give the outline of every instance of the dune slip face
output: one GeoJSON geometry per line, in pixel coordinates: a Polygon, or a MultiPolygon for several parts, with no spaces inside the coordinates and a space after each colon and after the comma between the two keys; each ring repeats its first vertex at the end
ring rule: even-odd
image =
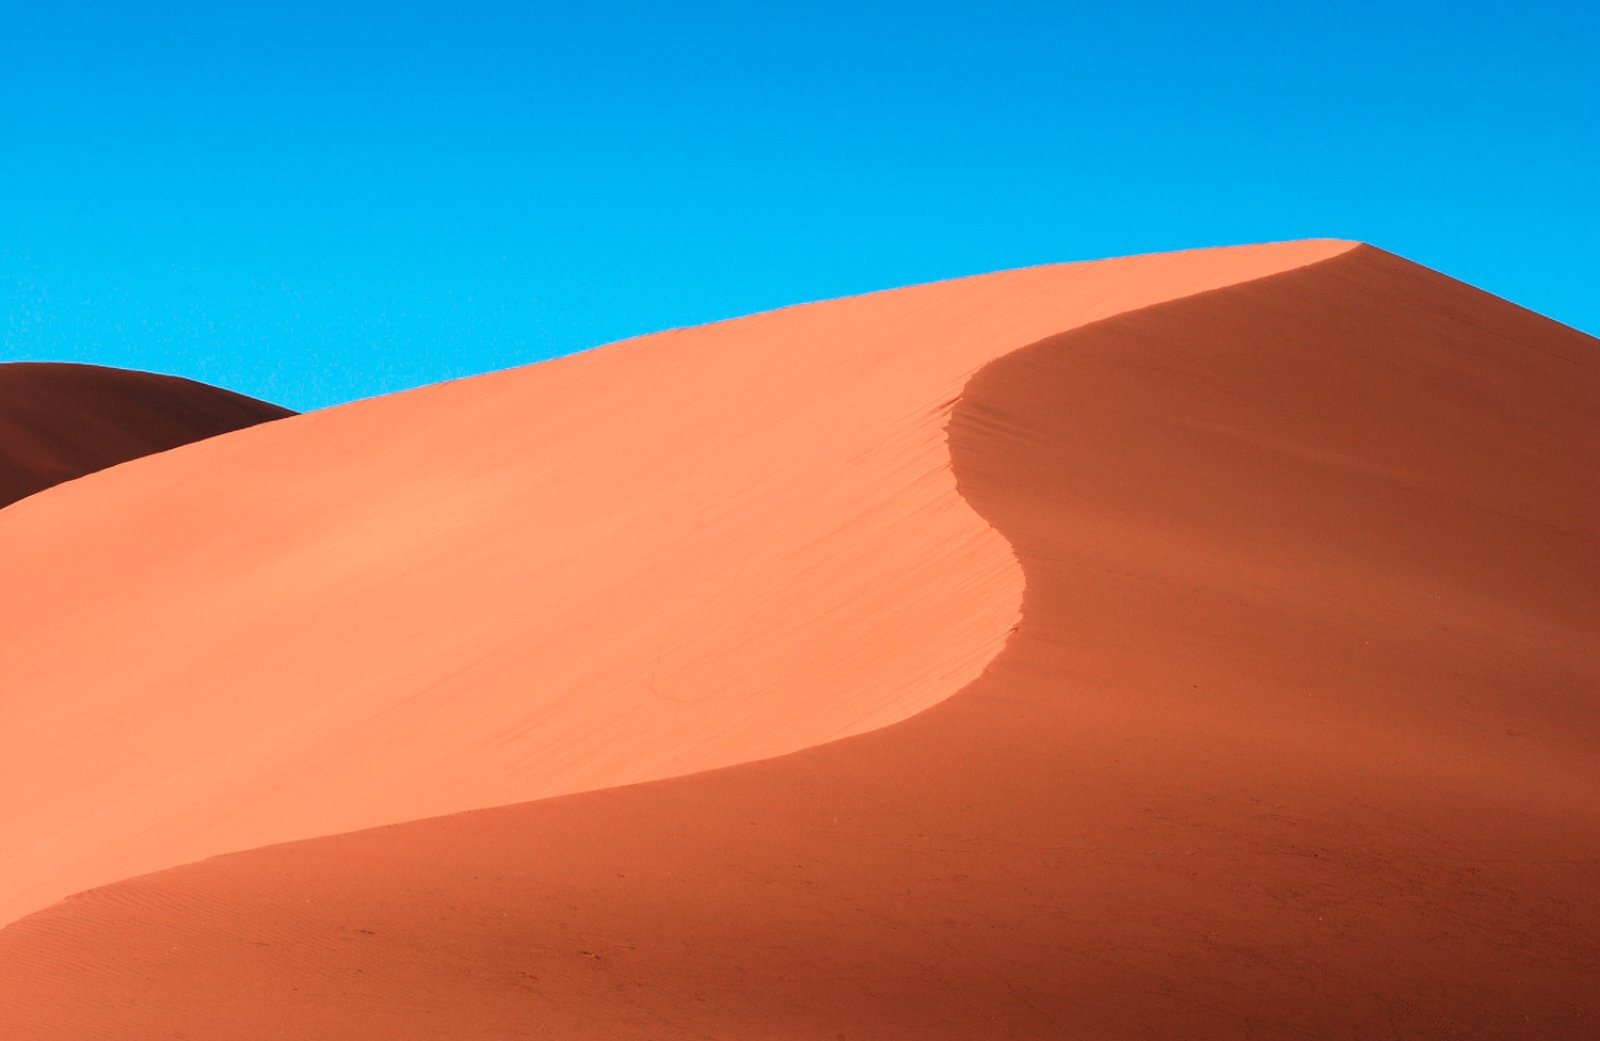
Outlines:
{"type": "MultiPolygon", "coordinates": [[[[858,447],[821,458],[818,486],[856,466],[866,475],[827,510],[884,494],[896,524],[841,526],[862,550],[838,564],[821,541],[765,574],[768,589],[816,572],[818,603],[883,590],[887,600],[844,615],[748,596],[694,602],[695,628],[734,608],[827,648],[866,636],[885,672],[820,711],[865,658],[783,656],[745,628],[729,628],[668,688],[675,698],[764,678],[780,696],[747,718],[752,734],[783,727],[791,748],[742,735],[713,713],[631,728],[650,687],[636,664],[584,718],[537,728],[551,750],[621,748],[623,763],[585,773],[541,765],[516,782],[566,796],[256,849],[97,888],[0,929],[0,1019],[17,1038],[114,1037],[1189,1037],[1593,1037],[1600,1023],[1592,982],[1600,962],[1600,601],[1600,493],[1589,474],[1600,433],[1600,358],[1593,340],[1375,249],[1295,244],[1040,269],[796,309],[597,352],[585,366],[709,354],[699,387],[751,341],[788,356],[805,344],[848,343],[885,361],[883,386],[918,385],[897,403],[918,434],[860,443],[868,428],[810,415],[808,454],[823,428],[858,447]],[[888,483],[871,461],[915,455],[946,481],[888,483]],[[716,754],[652,760],[709,727],[716,754]],[[961,665],[929,675],[928,654],[960,644],[961,665]],[[940,516],[946,535],[888,554],[940,516]],[[884,640],[883,613],[915,623],[884,640]]],[[[118,804],[79,832],[81,878],[228,844],[224,830],[191,831],[199,802],[176,801],[145,818],[118,804]]],[[[413,460],[449,424],[499,420],[482,391],[500,379],[526,412],[540,367],[328,413],[322,433],[414,427],[413,460]]],[[[318,819],[311,795],[244,776],[226,797],[243,824],[230,839],[271,841],[276,813],[329,824],[437,806],[407,786],[318,819]]],[[[36,497],[39,514],[70,511],[68,492],[112,496],[110,480],[234,450],[262,463],[313,438],[315,415],[228,437],[36,497]]],[[[466,800],[512,791],[500,764],[424,758],[466,800]]],[[[505,676],[480,674],[423,721],[438,730],[490,703],[505,676]]],[[[347,739],[362,776],[390,776],[411,755],[403,713],[373,694],[402,749],[386,760],[347,739]]],[[[784,371],[773,394],[729,422],[749,424],[806,400],[799,372],[784,371]]],[[[288,483],[299,503],[341,486],[367,463],[352,461],[288,483]]],[[[628,656],[628,641],[571,631],[564,654],[628,656]]],[[[662,591],[636,583],[603,591],[649,616],[662,591]]],[[[259,544],[246,509],[219,555],[259,544]]],[[[296,736],[297,763],[315,772],[333,753],[296,736]]],[[[75,819],[65,798],[35,825],[48,837],[75,819]]],[[[783,526],[763,512],[740,533],[757,542],[783,526]]],[[[686,415],[681,397],[640,429],[686,415]]],[[[750,450],[768,461],[787,443],[772,438],[750,450]]],[[[740,544],[725,531],[706,561],[740,544]]],[[[374,609],[378,631],[406,616],[374,609]]],[[[840,398],[837,368],[818,398],[840,398]]]]}
{"type": "Polygon", "coordinates": [[[0,364],[0,508],[47,488],[126,461],[241,428],[295,414],[289,410],[214,387],[171,376],[78,364],[16,362],[0,364]]]}

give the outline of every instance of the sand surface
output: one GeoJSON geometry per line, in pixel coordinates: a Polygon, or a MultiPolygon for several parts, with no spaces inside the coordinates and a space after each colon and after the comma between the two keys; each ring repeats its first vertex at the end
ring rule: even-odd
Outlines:
{"type": "Polygon", "coordinates": [[[289,410],[223,390],[171,376],[78,364],[15,362],[0,364],[0,508],[52,486],[131,459],[291,414],[289,410]]]}
{"type": "Polygon", "coordinates": [[[37,587],[31,612],[7,605],[3,690],[18,705],[0,757],[0,879],[12,918],[85,886],[100,886],[0,929],[0,1020],[14,1037],[668,1038],[1595,1037],[1600,946],[1600,488],[1591,476],[1600,427],[1600,357],[1594,340],[1369,247],[1306,243],[1035,269],[775,312],[234,433],[49,491],[0,514],[0,576],[37,587]],[[120,547],[107,511],[141,534],[139,555],[120,547]],[[108,884],[232,848],[245,851],[108,884]]]}

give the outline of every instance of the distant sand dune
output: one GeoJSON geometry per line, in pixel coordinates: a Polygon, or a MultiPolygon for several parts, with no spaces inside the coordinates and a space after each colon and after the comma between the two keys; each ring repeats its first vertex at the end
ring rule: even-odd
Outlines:
{"type": "Polygon", "coordinates": [[[0,795],[0,835],[38,836],[0,872],[21,912],[73,887],[282,836],[566,791],[576,794],[256,849],[97,888],[0,929],[0,1017],[17,1037],[929,1037],[1593,1037],[1600,1026],[1600,643],[1600,489],[1590,475],[1600,431],[1597,342],[1372,248],[1317,242],[1034,269],[773,313],[237,433],[47,493],[0,516],[0,569],[32,567],[42,590],[4,689],[32,691],[14,749],[43,796],[0,795]],[[268,474],[186,514],[183,538],[130,562],[91,521],[110,502],[168,517],[194,472],[268,474]],[[44,651],[70,605],[108,653],[99,668],[44,651]],[[91,749],[109,758],[124,791],[91,786],[91,749]],[[123,578],[96,600],[91,579],[114,561],[123,578]],[[108,716],[139,738],[114,755],[108,716]],[[184,647],[182,656],[139,655],[140,641],[184,647]],[[79,553],[50,538],[69,516],[79,553]]]}
{"type": "Polygon", "coordinates": [[[222,433],[294,414],[286,409],[220,389],[174,377],[88,365],[18,362],[0,364],[0,507],[59,483],[135,458],[222,433]]]}

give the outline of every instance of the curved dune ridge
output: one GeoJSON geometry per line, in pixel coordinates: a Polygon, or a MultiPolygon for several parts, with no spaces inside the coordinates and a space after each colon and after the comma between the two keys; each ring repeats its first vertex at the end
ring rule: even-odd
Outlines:
{"type": "Polygon", "coordinates": [[[80,364],[14,362],[0,364],[0,507],[60,483],[133,459],[205,438],[294,414],[288,409],[177,377],[80,364]]]}
{"type": "Polygon", "coordinates": [[[61,487],[0,514],[0,570],[38,567],[37,623],[4,659],[4,690],[27,691],[0,788],[0,835],[34,835],[0,870],[19,912],[75,887],[231,848],[515,799],[539,800],[255,849],[101,887],[0,929],[0,1019],[15,1037],[150,1037],[1594,1037],[1600,1020],[1592,982],[1600,965],[1600,493],[1590,473],[1600,430],[1600,358],[1594,340],[1370,247],[1311,242],[1033,269],[776,312],[243,431],[61,487]],[[109,504],[185,527],[134,561],[95,526],[109,504]],[[217,470],[240,476],[197,504],[184,485],[217,470]],[[89,635],[112,655],[87,663],[68,648],[89,635]]]}
{"type": "Polygon", "coordinates": [[[90,886],[230,850],[743,763],[879,727],[927,708],[977,677],[1016,621],[1023,577],[1008,545],[957,493],[944,432],[949,407],[972,372],[998,355],[1066,327],[1337,253],[1345,244],[1307,243],[1034,269],[819,304],[645,338],[560,360],[314,413],[202,443],[42,494],[0,516],[0,585],[30,593],[0,602],[0,679],[9,720],[0,741],[0,922],[90,886]]]}

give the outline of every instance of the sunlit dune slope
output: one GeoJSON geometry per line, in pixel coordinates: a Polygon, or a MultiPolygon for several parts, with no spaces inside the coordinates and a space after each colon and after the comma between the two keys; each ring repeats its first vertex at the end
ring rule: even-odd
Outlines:
{"type": "MultiPolygon", "coordinates": [[[[0,930],[0,1014],[17,1038],[115,1037],[568,1038],[1591,1038],[1600,1033],[1600,645],[1600,494],[1591,474],[1600,431],[1600,355],[1596,341],[1370,248],[1310,255],[1261,252],[1263,278],[1134,310],[1130,288],[1149,277],[1132,263],[1005,276],[832,306],[867,309],[915,299],[907,313],[863,322],[918,341],[885,382],[900,383],[965,335],[990,338],[992,358],[959,391],[942,444],[957,491],[1014,551],[1026,585],[1017,630],[974,683],[941,703],[898,701],[895,726],[728,769],[254,850],[96,889],[0,930]],[[1108,276],[1074,313],[1115,316],[1003,350],[986,323],[1061,299],[1067,289],[1000,297],[1006,279],[1073,280],[1085,271],[1108,276]],[[993,289],[940,313],[937,300],[993,289]]],[[[846,624],[861,627],[885,611],[954,640],[928,603],[950,598],[974,612],[970,669],[1009,624],[1013,582],[996,546],[960,528],[961,548],[846,624]]],[[[725,676],[709,659],[677,675],[679,697],[725,676]]],[[[1161,259],[1174,298],[1174,274],[1247,253],[1161,259]]],[[[216,442],[267,454],[268,431],[216,442]]],[[[913,629],[898,670],[929,652],[913,629]]],[[[642,359],[695,340],[687,333],[639,351],[642,359]]],[[[619,718],[609,738],[648,745],[619,718]]],[[[871,586],[837,588],[838,610],[871,586]]]]}
{"type": "Polygon", "coordinates": [[[16,362],[0,364],[0,508],[56,484],[141,456],[292,414],[289,410],[214,387],[171,376],[77,364],[16,362]]]}
{"type": "Polygon", "coordinates": [[[627,342],[575,357],[318,412],[204,442],[49,491],[0,514],[0,586],[28,593],[0,601],[0,689],[7,725],[0,733],[0,921],[80,889],[227,850],[743,763],[880,727],[928,707],[977,677],[1016,623],[1023,578],[1009,546],[958,494],[944,428],[961,385],[983,364],[1039,338],[1120,312],[1314,261],[1349,248],[1341,243],[1301,243],[1032,269],[807,306],[627,342]]]}

